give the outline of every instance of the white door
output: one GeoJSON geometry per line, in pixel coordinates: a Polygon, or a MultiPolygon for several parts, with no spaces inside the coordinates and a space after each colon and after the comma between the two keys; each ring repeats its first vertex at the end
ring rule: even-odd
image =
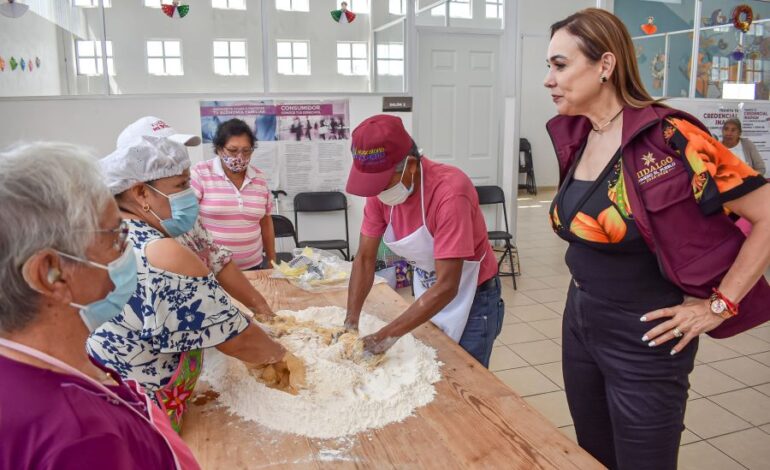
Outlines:
{"type": "Polygon", "coordinates": [[[459,167],[469,176],[475,185],[498,184],[500,95],[498,83],[498,61],[499,39],[497,35],[426,33],[421,31],[419,39],[419,53],[418,100],[416,139],[428,158],[459,167]]]}

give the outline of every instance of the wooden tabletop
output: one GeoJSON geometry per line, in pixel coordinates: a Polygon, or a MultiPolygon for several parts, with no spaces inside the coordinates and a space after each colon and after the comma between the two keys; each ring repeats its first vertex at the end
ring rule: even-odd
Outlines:
{"type": "MultiPolygon", "coordinates": [[[[281,468],[434,468],[579,469],[604,468],[504,384],[430,323],[415,329],[415,336],[438,351],[438,359],[444,364],[441,368],[442,380],[435,384],[437,393],[433,402],[416,410],[415,416],[381,429],[339,439],[321,440],[280,433],[231,415],[213,398],[201,399],[185,414],[182,437],[191,448],[204,469],[281,468]]],[[[274,310],[300,310],[312,306],[346,306],[346,290],[317,293],[309,293],[290,285],[286,281],[268,278],[266,271],[247,274],[274,310]]],[[[374,287],[363,309],[385,320],[393,319],[407,307],[406,302],[388,286],[381,284],[374,287]]]]}

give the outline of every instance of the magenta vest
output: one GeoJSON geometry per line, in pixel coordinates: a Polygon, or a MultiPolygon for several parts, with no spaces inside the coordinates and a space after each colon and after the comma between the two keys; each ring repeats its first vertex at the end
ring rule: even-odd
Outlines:
{"type": "MultiPolygon", "coordinates": [[[[708,298],[721,281],[734,262],[746,238],[728,216],[721,212],[705,216],[694,197],[689,174],[681,157],[664,140],[663,129],[665,117],[683,118],[709,132],[697,119],[681,111],[660,106],[649,106],[641,109],[626,107],[623,112],[623,123],[621,147],[625,183],[630,205],[639,231],[657,259],[666,278],[679,287],[685,294],[700,298],[708,298]],[[651,153],[655,161],[651,164],[642,157],[651,153]]],[[[577,153],[585,142],[591,129],[590,121],[582,116],[556,116],[546,124],[558,158],[561,186],[567,173],[576,160],[577,153]]],[[[727,320],[708,334],[716,338],[730,337],[770,320],[770,287],[763,275],[740,303],[739,315],[727,320]]]]}

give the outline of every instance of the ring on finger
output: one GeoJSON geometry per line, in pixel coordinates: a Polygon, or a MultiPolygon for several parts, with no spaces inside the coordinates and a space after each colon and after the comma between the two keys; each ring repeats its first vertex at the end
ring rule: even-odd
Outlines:
{"type": "Polygon", "coordinates": [[[678,338],[683,336],[683,334],[681,330],[677,327],[675,327],[672,331],[674,337],[678,338]]]}

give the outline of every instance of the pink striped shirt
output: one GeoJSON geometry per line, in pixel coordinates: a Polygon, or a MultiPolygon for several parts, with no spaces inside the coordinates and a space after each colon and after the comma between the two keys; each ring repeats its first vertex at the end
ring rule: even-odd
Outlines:
{"type": "Polygon", "coordinates": [[[231,251],[235,262],[242,269],[248,269],[260,265],[263,259],[263,245],[260,222],[263,217],[271,215],[272,203],[265,175],[255,167],[249,165],[242,187],[238,189],[225,174],[220,158],[216,158],[198,163],[191,168],[191,185],[197,194],[200,204],[200,217],[204,226],[212,235],[217,242],[231,251]]]}

